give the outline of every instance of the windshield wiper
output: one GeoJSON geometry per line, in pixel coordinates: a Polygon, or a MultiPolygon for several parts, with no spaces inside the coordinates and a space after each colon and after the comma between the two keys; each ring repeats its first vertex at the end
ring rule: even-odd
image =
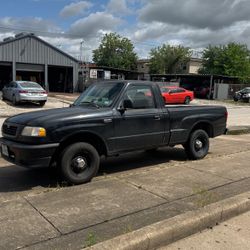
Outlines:
{"type": "Polygon", "coordinates": [[[97,108],[100,108],[100,106],[92,101],[84,101],[79,103],[81,104],[79,105],[85,104],[89,104],[97,108]]]}

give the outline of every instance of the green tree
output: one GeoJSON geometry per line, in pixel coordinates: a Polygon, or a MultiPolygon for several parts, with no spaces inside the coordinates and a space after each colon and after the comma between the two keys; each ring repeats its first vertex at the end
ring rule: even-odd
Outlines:
{"type": "Polygon", "coordinates": [[[129,70],[133,70],[136,69],[137,56],[135,52],[134,51],[134,47],[131,41],[127,38],[122,37],[119,35],[115,33],[109,33],[111,34],[106,34],[103,38],[98,48],[94,50],[93,51],[93,61],[99,66],[105,66],[123,69],[129,70]]]}
{"type": "Polygon", "coordinates": [[[178,73],[182,73],[183,71],[183,67],[189,60],[191,56],[191,52],[189,48],[181,46],[174,46],[163,44],[165,45],[159,46],[161,47],[153,48],[150,52],[150,73],[155,74],[178,73]]]}
{"type": "Polygon", "coordinates": [[[203,67],[201,68],[200,73],[215,74],[226,75],[231,76],[235,76],[239,77],[244,82],[250,75],[250,52],[245,44],[240,44],[234,43],[230,43],[226,45],[214,46],[208,46],[203,52],[203,67]]]}

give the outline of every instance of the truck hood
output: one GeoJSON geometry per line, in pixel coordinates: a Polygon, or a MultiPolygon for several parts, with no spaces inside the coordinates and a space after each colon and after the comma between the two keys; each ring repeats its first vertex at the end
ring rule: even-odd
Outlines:
{"type": "Polygon", "coordinates": [[[66,107],[68,108],[63,108],[53,109],[24,113],[17,115],[14,116],[7,119],[6,122],[14,123],[23,125],[34,126],[44,126],[46,127],[51,125],[56,122],[62,121],[64,122],[71,121],[75,119],[84,118],[88,119],[89,118],[97,117],[101,113],[111,113],[106,111],[108,110],[106,109],[100,109],[89,107],[66,107]]]}

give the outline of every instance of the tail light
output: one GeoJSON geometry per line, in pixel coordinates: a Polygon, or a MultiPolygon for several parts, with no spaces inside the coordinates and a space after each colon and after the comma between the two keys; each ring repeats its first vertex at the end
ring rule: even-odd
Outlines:
{"type": "Polygon", "coordinates": [[[19,93],[28,93],[28,91],[24,90],[19,90],[19,93]]]}

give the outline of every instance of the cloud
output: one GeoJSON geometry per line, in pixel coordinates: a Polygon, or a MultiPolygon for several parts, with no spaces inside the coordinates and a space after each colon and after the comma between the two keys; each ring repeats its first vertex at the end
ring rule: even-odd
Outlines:
{"type": "Polygon", "coordinates": [[[83,39],[90,37],[97,36],[98,34],[99,33],[107,31],[114,31],[117,27],[118,25],[122,23],[122,20],[108,13],[102,12],[91,13],[88,17],[86,17],[78,20],[72,24],[68,32],[70,34],[83,39]]]}
{"type": "Polygon", "coordinates": [[[188,26],[199,28],[220,29],[224,27],[232,25],[237,22],[242,21],[250,20],[249,9],[250,11],[250,1],[246,0],[213,0],[209,1],[193,0],[170,0],[166,1],[156,0],[152,0],[145,4],[139,12],[139,20],[146,23],[149,23],[154,21],[176,25],[184,24],[188,26]]]}
{"type": "Polygon", "coordinates": [[[42,19],[43,18],[37,17],[16,18],[12,17],[3,17],[5,18],[0,18],[0,32],[4,33],[10,31],[10,29],[13,33],[28,32],[32,32],[36,34],[36,35],[40,35],[45,34],[49,32],[53,33],[57,33],[61,31],[61,29],[51,21],[42,19]]]}
{"type": "Polygon", "coordinates": [[[91,7],[94,5],[90,2],[86,1],[80,1],[78,2],[72,3],[68,5],[65,6],[60,12],[60,16],[64,18],[66,18],[79,15],[80,14],[82,14],[91,7]]]}
{"type": "Polygon", "coordinates": [[[110,0],[107,5],[107,8],[106,8],[108,12],[118,15],[129,14],[131,12],[127,6],[126,0],[118,0],[120,1],[114,0],[110,0]]]}

